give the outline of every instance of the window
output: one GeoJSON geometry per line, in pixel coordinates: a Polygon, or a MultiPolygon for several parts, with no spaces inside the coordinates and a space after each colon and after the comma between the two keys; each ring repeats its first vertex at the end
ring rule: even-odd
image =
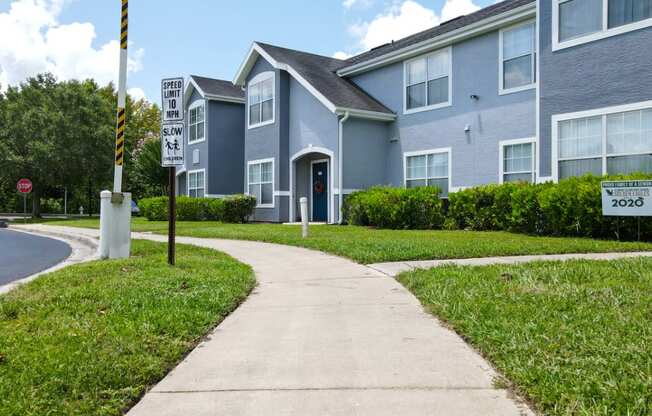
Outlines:
{"type": "Polygon", "coordinates": [[[441,191],[442,197],[446,197],[449,191],[450,171],[450,150],[447,149],[416,153],[405,153],[405,187],[410,188],[428,186],[438,187],[441,191]]]}
{"type": "Polygon", "coordinates": [[[535,25],[533,21],[513,28],[501,30],[500,35],[501,44],[500,47],[501,66],[500,71],[500,92],[513,92],[533,87],[535,82],[536,55],[535,40],[535,25]]]}
{"type": "Polygon", "coordinates": [[[203,102],[200,102],[200,104],[195,105],[189,109],[189,120],[188,127],[189,131],[188,142],[189,144],[199,142],[204,140],[205,136],[205,107],[203,102]]]}
{"type": "Polygon", "coordinates": [[[608,0],[608,28],[613,28],[640,21],[647,19],[651,17],[652,4],[652,0],[608,0]]]}
{"type": "Polygon", "coordinates": [[[248,103],[249,127],[251,128],[273,123],[275,110],[274,105],[275,90],[274,73],[270,71],[258,75],[250,81],[248,89],[248,103]]]}
{"type": "Polygon", "coordinates": [[[256,197],[257,205],[259,207],[274,207],[273,192],[273,160],[269,160],[255,161],[248,163],[248,194],[256,197]]]}
{"type": "Polygon", "coordinates": [[[451,59],[450,55],[451,49],[449,48],[405,62],[405,112],[418,111],[432,109],[450,105],[451,59]]]}
{"type": "Polygon", "coordinates": [[[500,153],[501,157],[500,182],[535,182],[535,143],[534,139],[520,139],[501,142],[501,146],[500,153]]]}
{"type": "Polygon", "coordinates": [[[652,0],[553,0],[553,50],[576,45],[646,27],[652,26],[652,0]]]}
{"type": "Polygon", "coordinates": [[[205,170],[201,170],[191,171],[188,172],[188,196],[196,198],[203,198],[205,195],[205,170]]]}
{"type": "Polygon", "coordinates": [[[591,173],[596,175],[611,174],[625,174],[637,172],[652,173],[652,103],[648,102],[641,105],[627,106],[627,111],[618,111],[623,107],[616,107],[612,112],[608,109],[601,111],[602,114],[580,118],[561,120],[557,121],[556,133],[557,137],[558,177],[563,178],[591,173]]]}

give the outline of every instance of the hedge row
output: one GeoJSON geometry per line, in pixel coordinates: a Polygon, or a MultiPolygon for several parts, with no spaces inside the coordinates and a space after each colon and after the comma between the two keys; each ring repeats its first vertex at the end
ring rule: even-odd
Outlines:
{"type": "MultiPolygon", "coordinates": [[[[447,210],[444,214],[437,190],[432,188],[399,189],[393,188],[375,188],[354,193],[347,197],[344,204],[344,220],[351,224],[376,226],[381,228],[432,229],[443,228],[456,229],[509,231],[540,235],[571,236],[601,238],[637,239],[638,220],[633,218],[604,217],[602,213],[600,181],[605,180],[626,180],[649,179],[651,175],[638,175],[599,177],[588,175],[582,177],[565,179],[555,183],[534,184],[522,183],[512,183],[474,187],[449,194],[447,210]]],[[[652,239],[652,218],[642,218],[640,222],[642,239],[652,239]]]]}
{"type": "MultiPolygon", "coordinates": [[[[208,220],[219,221],[229,223],[244,223],[253,213],[256,203],[255,197],[244,195],[236,195],[223,198],[192,198],[184,196],[177,197],[177,220],[194,221],[208,220]]],[[[141,214],[151,221],[162,221],[168,219],[168,197],[143,198],[138,204],[141,214]]]]}
{"type": "MultiPolygon", "coordinates": [[[[589,175],[561,180],[559,183],[490,185],[472,188],[449,194],[450,202],[447,225],[452,228],[478,230],[502,230],[541,235],[570,236],[600,238],[635,239],[638,235],[638,218],[606,217],[602,215],[601,180],[626,180],[649,179],[650,175],[638,175],[599,177],[589,175]]],[[[642,218],[640,222],[641,226],[641,238],[648,239],[652,238],[652,221],[648,218],[642,218]]]]}
{"type": "Polygon", "coordinates": [[[440,228],[444,221],[442,206],[442,201],[439,197],[439,188],[424,187],[408,189],[383,187],[375,187],[364,191],[358,191],[347,196],[343,203],[343,218],[349,223],[357,225],[370,225],[382,228],[403,229],[425,229],[440,228]]]}

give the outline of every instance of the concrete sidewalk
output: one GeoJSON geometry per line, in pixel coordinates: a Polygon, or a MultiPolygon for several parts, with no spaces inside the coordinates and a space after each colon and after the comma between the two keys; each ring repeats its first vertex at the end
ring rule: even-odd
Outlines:
{"type": "Polygon", "coordinates": [[[403,272],[418,269],[426,269],[448,265],[471,266],[482,266],[498,264],[518,264],[539,261],[558,261],[581,260],[614,260],[637,257],[652,257],[652,252],[615,252],[611,253],[588,253],[566,254],[540,255],[506,256],[463,259],[437,260],[411,261],[379,263],[367,265],[371,268],[388,276],[396,276],[403,272]]]}
{"type": "MultiPolygon", "coordinates": [[[[229,415],[532,415],[526,406],[515,401],[508,391],[494,387],[495,371],[460,338],[424,311],[416,299],[395,280],[380,272],[338,257],[300,248],[255,242],[179,237],[178,242],[216,249],[252,266],[257,276],[258,286],[246,301],[228,317],[181,363],[157,385],[129,412],[129,416],[229,415]]],[[[56,231],[97,236],[97,231],[56,227],[56,231]]],[[[134,237],[165,242],[166,236],[138,234],[134,237]]]]}

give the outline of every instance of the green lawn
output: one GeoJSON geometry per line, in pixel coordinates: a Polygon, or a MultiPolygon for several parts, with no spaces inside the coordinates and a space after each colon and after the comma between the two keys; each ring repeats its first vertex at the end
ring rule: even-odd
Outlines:
{"type": "Polygon", "coordinates": [[[585,261],[532,263],[517,266],[457,267],[452,266],[403,273],[398,279],[416,295],[428,310],[447,323],[479,350],[513,383],[516,390],[533,401],[540,412],[547,415],[652,415],[652,258],[638,258],[609,262],[585,261]]]}
{"type": "MultiPolygon", "coordinates": [[[[311,237],[302,240],[300,226],[276,224],[225,224],[214,222],[177,222],[177,234],[181,236],[204,237],[263,241],[305,247],[323,251],[350,258],[361,263],[369,263],[409,260],[485,257],[503,255],[518,255],[597,252],[652,250],[652,243],[626,243],[575,238],[537,237],[501,232],[441,231],[407,230],[383,230],[351,226],[331,226],[321,225],[311,227],[311,237]]],[[[132,225],[133,231],[146,231],[167,234],[167,222],[151,222],[141,218],[134,218],[132,225]]],[[[53,225],[65,225],[95,228],[99,227],[99,219],[68,221],[48,221],[53,225]]]]}
{"type": "Polygon", "coordinates": [[[166,265],[166,245],[143,241],[133,241],[133,257],[127,260],[95,262],[72,266],[43,277],[0,298],[0,415],[120,415],[137,401],[147,388],[159,380],[218,323],[244,299],[256,283],[251,268],[213,250],[179,245],[177,267],[171,268],[166,265]]]}

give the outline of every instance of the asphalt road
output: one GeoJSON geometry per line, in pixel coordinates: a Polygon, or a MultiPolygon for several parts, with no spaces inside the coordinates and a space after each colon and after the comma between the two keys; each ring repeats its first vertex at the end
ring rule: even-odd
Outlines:
{"type": "Polygon", "coordinates": [[[71,247],[65,243],[58,240],[22,233],[4,229],[0,229],[0,286],[4,285],[13,281],[18,280],[47,269],[57,264],[66,258],[71,254],[71,247]]]}

